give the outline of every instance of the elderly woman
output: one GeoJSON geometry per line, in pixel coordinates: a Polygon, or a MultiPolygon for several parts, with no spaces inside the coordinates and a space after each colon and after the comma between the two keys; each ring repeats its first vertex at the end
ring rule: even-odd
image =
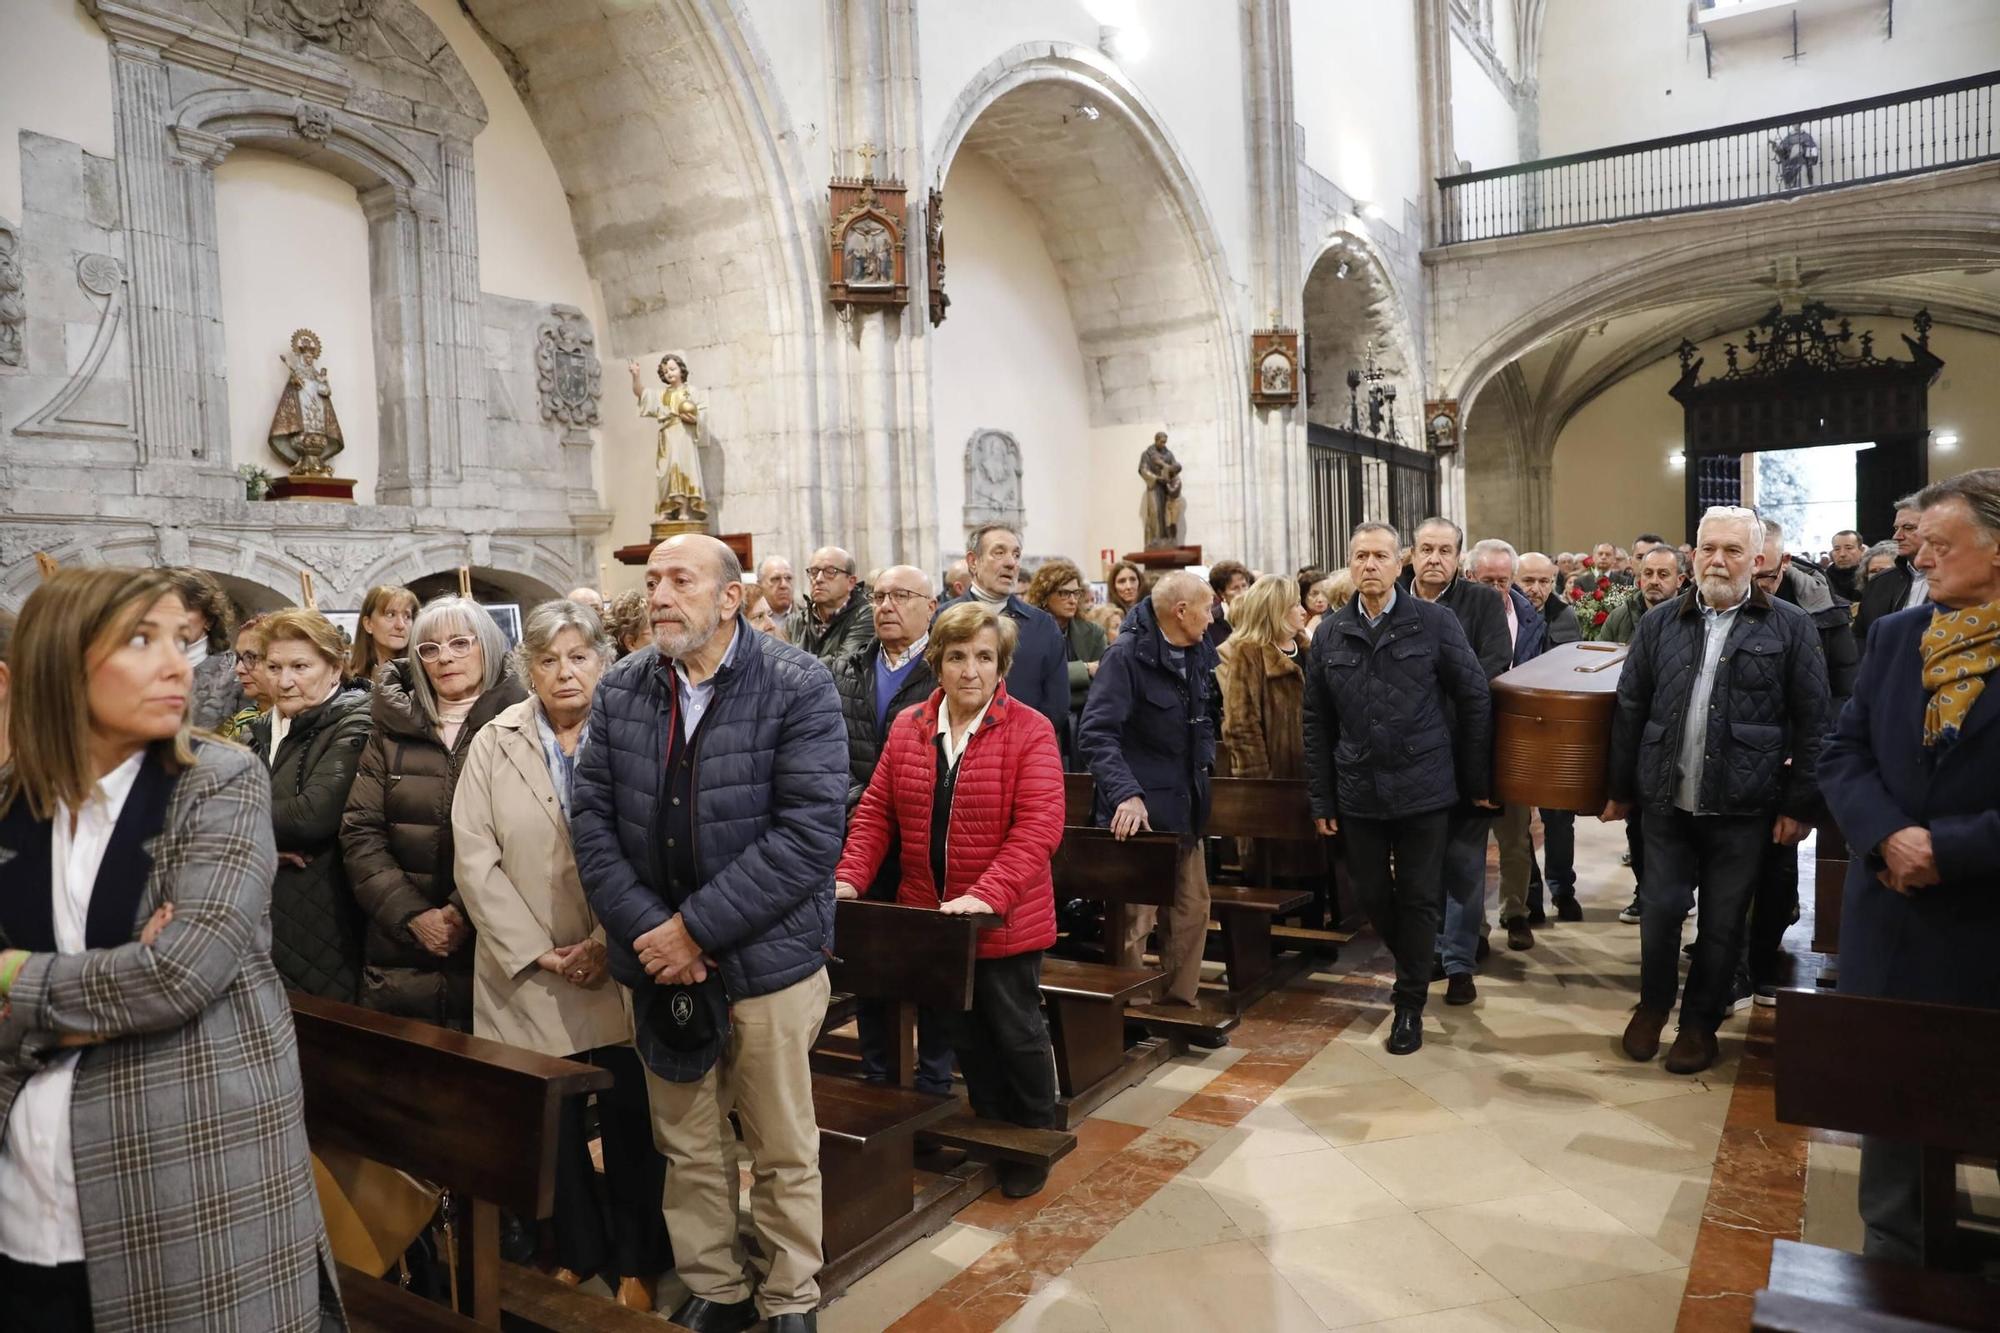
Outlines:
{"type": "Polygon", "coordinates": [[[237,628],[233,645],[234,673],[240,693],[242,705],[220,729],[227,738],[240,740],[244,738],[250,725],[263,715],[270,706],[262,672],[261,627],[264,616],[258,615],[245,620],[237,628]]]}
{"type": "Polygon", "coordinates": [[[269,887],[275,863],[266,778],[249,752],[189,735],[193,675],[182,640],[189,612],[168,572],[98,567],[57,570],[28,597],[11,650],[13,767],[0,772],[0,1013],[0,1323],[9,1328],[200,1333],[213,1329],[310,1330],[343,1326],[308,1155],[290,1007],[269,954],[269,887]]]}
{"type": "Polygon", "coordinates": [[[341,836],[344,861],[356,898],[367,918],[360,1002],[380,1010],[464,1029],[472,1020],[472,929],[455,889],[451,816],[455,785],[474,736],[494,717],[527,697],[521,685],[506,673],[506,641],[493,617],[470,599],[443,596],[421,609],[411,629],[412,658],[387,662],[377,675],[371,706],[373,729],[348,799],[341,836]]]}
{"type": "Polygon", "coordinates": [[[646,593],[639,589],[618,594],[611,601],[603,618],[603,627],[612,643],[618,660],[645,647],[652,642],[652,630],[646,593]]]}
{"type": "Polygon", "coordinates": [[[1145,594],[1145,577],[1137,565],[1129,561],[1121,560],[1112,565],[1107,580],[1107,601],[1116,611],[1120,619],[1131,612],[1145,594]]]}
{"type": "Polygon", "coordinates": [[[473,1031],[484,1038],[608,1069],[616,1082],[597,1097],[608,1211],[599,1200],[581,1098],[566,1100],[560,1111],[553,1228],[559,1279],[574,1283],[601,1274],[622,1304],[652,1312],[658,1275],[671,1265],[661,1205],[665,1166],[653,1143],[644,1073],[632,1045],[632,1017],[622,988],[609,982],[603,932],[588,904],[572,853],[568,817],[576,754],[589,739],[589,711],[598,681],[614,652],[594,612],[572,600],[545,603],[530,613],[512,660],[516,676],[529,683],[531,696],[497,714],[470,744],[452,807],[455,876],[460,899],[474,928],[473,1031]]]}
{"type": "Polygon", "coordinates": [[[1073,717],[1071,735],[1075,728],[1074,716],[1080,713],[1098,662],[1109,643],[1101,627],[1080,615],[1088,594],[1079,568],[1068,560],[1056,559],[1040,566],[1025,593],[1028,603],[1050,614],[1063,634],[1073,717]]]}
{"type": "Polygon", "coordinates": [[[1862,587],[1870,579],[1895,567],[1899,552],[1897,544],[1891,539],[1871,545],[1864,553],[1862,561],[1862,587]]]}
{"type": "Polygon", "coordinates": [[[191,724],[195,729],[223,732],[245,702],[230,644],[234,627],[234,612],[230,600],[214,577],[203,570],[179,568],[167,571],[189,616],[182,636],[194,674],[193,694],[190,703],[191,724]]]}
{"type": "MultiPolygon", "coordinates": [[[[1240,596],[1231,611],[1232,633],[1218,649],[1216,677],[1223,704],[1217,769],[1236,778],[1305,779],[1303,704],[1306,609],[1298,599],[1295,580],[1279,575],[1266,575],[1240,596]]],[[[1316,842],[1242,839],[1240,853],[1246,874],[1256,883],[1292,881],[1321,892],[1325,885],[1325,860],[1316,842]]]]}
{"type": "MultiPolygon", "coordinates": [[[[1014,625],[986,603],[971,600],[946,609],[931,625],[924,656],[940,684],[926,703],[906,710],[894,723],[880,761],[856,810],[836,876],[836,893],[849,898],[871,883],[886,857],[898,855],[902,874],[899,903],[1000,920],[979,934],[972,1009],[938,1015],[950,1032],[975,1115],[1042,1129],[1056,1125],[1052,1053],[1040,1006],[1039,980],[1042,952],[1057,938],[1050,861],[1062,838],[1064,799],[1061,764],[1053,725],[1039,713],[1010,699],[1004,685],[1015,642],[1014,625]]],[[[1002,1165],[1002,1191],[1010,1198],[1028,1197],[1046,1184],[1046,1168],[1002,1165]]]]}
{"type": "Polygon", "coordinates": [[[368,689],[345,681],[346,647],[336,626],[315,611],[289,607],[261,618],[261,671],[272,706],[248,728],[244,741],[271,766],[272,822],[281,862],[272,889],[272,957],[289,988],[353,1004],[359,995],[363,927],[342,860],[339,836],[346,804],[371,727],[368,689]]]}
{"type": "Polygon", "coordinates": [[[407,656],[413,622],[418,610],[418,599],[411,589],[397,585],[381,585],[370,589],[363,602],[359,616],[355,641],[352,647],[350,677],[371,685],[384,663],[407,656]]]}
{"type": "Polygon", "coordinates": [[[784,640],[784,631],[771,610],[767,596],[761,587],[753,583],[744,585],[745,593],[740,614],[746,623],[759,632],[784,640]]]}

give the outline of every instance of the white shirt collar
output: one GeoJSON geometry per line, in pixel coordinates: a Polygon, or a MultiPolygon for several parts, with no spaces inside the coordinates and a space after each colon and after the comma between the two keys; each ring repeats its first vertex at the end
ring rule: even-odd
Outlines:
{"type": "Polygon", "coordinates": [[[882,657],[888,668],[893,671],[900,671],[904,666],[923,652],[928,640],[927,631],[910,644],[906,649],[899,653],[890,650],[885,644],[882,648],[882,657]]]}
{"type": "Polygon", "coordinates": [[[937,734],[941,740],[948,766],[955,766],[984,720],[992,705],[993,699],[989,698],[966,728],[958,743],[954,744],[951,733],[948,702],[941,700],[939,705],[937,734]]]}
{"type": "Polygon", "coordinates": [[[102,805],[115,820],[136,781],[146,753],[143,748],[96,782],[85,806],[102,805]]]}

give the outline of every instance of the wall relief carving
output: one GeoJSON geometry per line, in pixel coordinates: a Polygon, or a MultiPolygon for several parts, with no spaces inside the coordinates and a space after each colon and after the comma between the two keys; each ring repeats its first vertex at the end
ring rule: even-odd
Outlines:
{"type": "Polygon", "coordinates": [[[1008,432],[984,428],[973,432],[966,445],[964,522],[968,530],[985,523],[996,522],[1010,524],[1018,530],[1024,521],[1021,453],[1017,441],[1008,432]]]}
{"type": "Polygon", "coordinates": [[[579,312],[558,307],[555,319],[539,328],[536,349],[537,381],[542,419],[561,423],[568,430],[583,430],[599,424],[599,402],[601,391],[601,367],[595,352],[594,335],[588,323],[579,312]]]}
{"type": "Polygon", "coordinates": [[[24,291],[24,272],[18,256],[18,237],[11,227],[0,223],[0,366],[21,367],[24,363],[24,333],[26,314],[24,291]]]}
{"type": "Polygon", "coordinates": [[[328,542],[311,543],[296,542],[286,544],[284,551],[317,570],[334,589],[344,589],[354,586],[355,582],[374,560],[377,552],[368,545],[328,542]]]}
{"type": "Polygon", "coordinates": [[[375,0],[256,0],[253,15],[268,26],[296,33],[307,41],[330,46],[342,51],[351,50],[360,24],[369,17],[375,0]]]}
{"type": "Polygon", "coordinates": [[[79,401],[96,378],[123,324],[127,305],[126,271],[122,261],[111,255],[96,253],[80,255],[77,261],[78,286],[103,303],[98,327],[78,369],[50,401],[14,430],[17,435],[102,440],[133,440],[136,432],[129,396],[124,397],[119,411],[106,411],[107,405],[79,401]]]}

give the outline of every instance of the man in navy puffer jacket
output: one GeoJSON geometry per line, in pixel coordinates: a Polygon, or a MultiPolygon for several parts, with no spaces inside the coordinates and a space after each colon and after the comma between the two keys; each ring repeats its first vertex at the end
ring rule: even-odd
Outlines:
{"type": "Polygon", "coordinates": [[[633,989],[638,1049],[646,1064],[656,1137],[670,1162],[664,1209],[681,1276],[693,1294],[672,1319],[697,1331],[741,1330],[763,1317],[779,1333],[812,1329],[821,1254],[821,1186],[808,1054],[825,1014],[834,909],[833,877],[844,830],[848,754],[838,695],[825,665],[741,623],[742,571],[729,549],[708,536],[688,535],[661,542],[646,567],[654,642],[608,671],[593,702],[590,738],[578,760],[571,819],[580,877],[606,932],[612,975],[633,989]],[[729,1115],[735,1109],[753,1155],[752,1214],[771,1268],[757,1292],[735,1253],[737,1223],[729,1115]]]}

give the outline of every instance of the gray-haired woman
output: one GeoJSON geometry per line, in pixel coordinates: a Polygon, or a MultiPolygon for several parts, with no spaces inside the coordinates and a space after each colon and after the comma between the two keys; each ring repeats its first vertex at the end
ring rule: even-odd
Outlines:
{"type": "Polygon", "coordinates": [[[605,1170],[600,1204],[581,1098],[565,1101],[559,1117],[553,1225],[557,1277],[570,1283],[601,1275],[623,1305],[653,1311],[658,1277],[671,1263],[661,1204],[666,1164],[654,1146],[644,1072],[635,1052],[628,991],[608,980],[604,934],[588,904],[572,852],[568,815],[576,756],[589,739],[590,710],[598,680],[616,653],[594,610],[563,599],[533,609],[513,658],[515,674],[529,684],[531,697],[499,713],[470,745],[452,810],[457,889],[476,931],[473,974],[474,1034],[553,1056],[593,1064],[614,1074],[614,1086],[596,1095],[605,1170]]]}
{"type": "Polygon", "coordinates": [[[470,599],[446,596],[422,607],[411,629],[411,655],[381,667],[371,705],[373,730],[349,795],[341,835],[343,857],[355,897],[367,918],[360,1002],[380,1010],[466,1030],[472,1020],[472,927],[455,888],[451,821],[454,790],[473,737],[500,712],[526,699],[526,691],[506,670],[507,643],[492,616],[470,599]]]}

